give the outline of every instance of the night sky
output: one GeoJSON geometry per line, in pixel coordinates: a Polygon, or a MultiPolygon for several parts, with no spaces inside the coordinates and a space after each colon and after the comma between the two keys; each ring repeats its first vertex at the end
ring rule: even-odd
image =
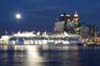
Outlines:
{"type": "Polygon", "coordinates": [[[53,31],[54,22],[55,22],[58,17],[59,17],[60,13],[67,12],[69,12],[72,16],[75,10],[77,10],[79,14],[80,18],[80,22],[88,24],[96,24],[100,29],[99,23],[100,25],[100,0],[0,0],[0,34],[4,34],[6,30],[9,33],[16,32],[20,30],[21,31],[34,31],[32,30],[39,31],[51,31],[49,32],[53,31]],[[15,15],[18,12],[22,14],[22,19],[20,20],[16,20],[15,15]]]}

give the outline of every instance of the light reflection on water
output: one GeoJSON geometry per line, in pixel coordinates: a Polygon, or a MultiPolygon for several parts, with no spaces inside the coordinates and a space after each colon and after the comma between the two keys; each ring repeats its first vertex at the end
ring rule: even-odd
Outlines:
{"type": "Polygon", "coordinates": [[[27,66],[31,66],[36,65],[37,66],[41,66],[41,64],[39,63],[44,62],[44,59],[41,57],[37,48],[37,46],[29,46],[28,45],[27,50],[26,63],[25,65],[27,66]]]}
{"type": "Polygon", "coordinates": [[[99,64],[100,58],[100,48],[95,47],[93,48],[94,47],[88,48],[81,48],[77,51],[73,51],[59,52],[54,51],[46,52],[39,52],[37,48],[37,46],[28,46],[27,48],[27,52],[11,52],[13,51],[5,52],[0,52],[0,66],[100,66],[100,62],[99,64]]]}

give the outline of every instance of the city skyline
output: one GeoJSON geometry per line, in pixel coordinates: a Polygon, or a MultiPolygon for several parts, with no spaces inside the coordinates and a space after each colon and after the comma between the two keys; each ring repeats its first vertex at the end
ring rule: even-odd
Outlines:
{"type": "Polygon", "coordinates": [[[100,9],[99,4],[100,1],[99,0],[93,1],[95,0],[86,0],[82,1],[76,0],[78,1],[68,0],[58,0],[60,1],[56,0],[52,1],[46,0],[40,1],[42,0],[33,0],[29,1],[25,0],[1,0],[0,5],[0,15],[1,13],[0,18],[1,16],[0,23],[0,28],[1,34],[4,34],[5,32],[6,31],[10,33],[12,32],[16,32],[20,30],[23,31],[30,31],[34,30],[39,31],[45,31],[45,30],[49,31],[53,31],[54,23],[61,13],[65,12],[69,12],[72,16],[73,15],[75,10],[77,10],[79,15],[80,20],[79,21],[83,23],[90,24],[96,24],[100,29],[99,23],[100,25],[99,20],[100,22],[99,17],[100,17],[99,13],[100,9]],[[23,17],[19,20],[16,20],[15,15],[16,13],[20,13],[22,16],[23,17]]]}

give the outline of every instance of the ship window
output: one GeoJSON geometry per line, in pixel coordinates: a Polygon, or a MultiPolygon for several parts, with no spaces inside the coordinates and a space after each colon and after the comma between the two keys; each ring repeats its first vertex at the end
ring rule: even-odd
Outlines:
{"type": "Polygon", "coordinates": [[[77,41],[79,39],[77,38],[70,38],[67,40],[72,41],[77,41]]]}

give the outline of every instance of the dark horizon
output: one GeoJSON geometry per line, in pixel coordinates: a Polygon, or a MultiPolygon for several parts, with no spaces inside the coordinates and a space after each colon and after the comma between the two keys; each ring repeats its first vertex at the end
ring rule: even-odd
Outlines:
{"type": "Polygon", "coordinates": [[[34,31],[32,30],[39,31],[45,31],[45,30],[50,32],[54,30],[53,29],[54,23],[61,13],[65,12],[69,12],[72,16],[73,15],[75,10],[77,10],[79,15],[80,21],[82,23],[90,24],[94,24],[98,26],[98,27],[100,31],[100,25],[99,27],[100,22],[99,24],[100,18],[99,19],[100,15],[100,3],[99,5],[100,1],[99,0],[93,1],[95,0],[86,0],[82,1],[78,0],[77,1],[69,0],[42,0],[44,1],[40,0],[30,0],[32,1],[24,0],[1,0],[0,5],[0,34],[4,34],[6,30],[9,33],[16,32],[20,30],[21,31],[34,31]],[[22,14],[22,19],[20,20],[16,20],[15,17],[15,13],[17,13],[18,12],[22,14]]]}

